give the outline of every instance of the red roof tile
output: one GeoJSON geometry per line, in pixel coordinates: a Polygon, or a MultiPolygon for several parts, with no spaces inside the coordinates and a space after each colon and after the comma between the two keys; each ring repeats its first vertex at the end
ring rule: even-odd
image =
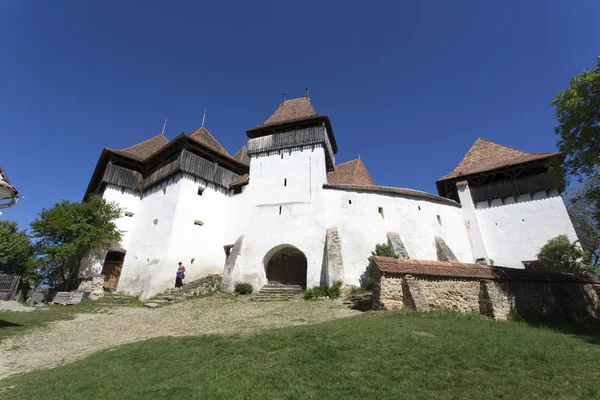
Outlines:
{"type": "Polygon", "coordinates": [[[169,143],[169,140],[162,134],[160,134],[147,140],[122,150],[106,149],[110,152],[124,156],[138,161],[142,161],[146,159],[169,143]]]}
{"type": "Polygon", "coordinates": [[[228,158],[233,159],[233,158],[221,145],[208,131],[204,126],[202,126],[196,130],[189,135],[191,139],[222,155],[228,158]]]}
{"type": "Polygon", "coordinates": [[[558,152],[546,153],[531,153],[501,145],[483,138],[479,138],[472,146],[456,168],[452,172],[437,180],[441,181],[481,172],[490,171],[495,169],[537,160],[555,157],[562,154],[558,152]]]}
{"type": "Polygon", "coordinates": [[[567,281],[600,283],[597,278],[578,276],[569,274],[538,272],[527,271],[523,269],[501,267],[462,263],[407,259],[396,259],[392,258],[375,256],[371,258],[376,268],[383,272],[440,277],[475,279],[527,280],[544,281],[567,281]]]}
{"type": "Polygon", "coordinates": [[[339,184],[362,185],[374,186],[375,184],[362,161],[359,159],[352,160],[335,166],[335,170],[327,173],[328,184],[339,184]]]}

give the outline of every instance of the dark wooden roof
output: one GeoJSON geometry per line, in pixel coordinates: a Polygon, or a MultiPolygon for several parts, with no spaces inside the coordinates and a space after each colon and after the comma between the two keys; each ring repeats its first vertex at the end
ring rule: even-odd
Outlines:
{"type": "Polygon", "coordinates": [[[534,272],[523,269],[462,263],[407,259],[397,259],[385,257],[374,256],[371,259],[375,267],[382,272],[439,277],[470,279],[526,280],[552,282],[565,282],[600,283],[600,280],[592,277],[580,276],[569,274],[542,272],[534,272]]]}
{"type": "Polygon", "coordinates": [[[460,177],[462,181],[465,176],[483,172],[490,171],[501,168],[525,163],[537,160],[548,159],[562,155],[558,152],[544,153],[531,153],[505,146],[483,138],[478,138],[454,170],[450,173],[439,179],[437,182],[454,179],[460,177]]]}
{"type": "Polygon", "coordinates": [[[244,164],[249,166],[250,164],[250,157],[248,156],[247,147],[244,145],[237,151],[233,157],[236,160],[244,164]]]}
{"type": "Polygon", "coordinates": [[[230,188],[233,188],[239,186],[243,186],[249,183],[249,174],[246,173],[235,180],[230,184],[230,188]]]}
{"type": "Polygon", "coordinates": [[[290,127],[301,125],[308,125],[313,126],[319,124],[325,124],[327,131],[329,140],[334,154],[338,151],[337,145],[329,117],[323,114],[318,114],[313,107],[309,97],[295,98],[297,99],[284,100],[277,109],[265,122],[246,131],[248,138],[254,138],[269,134],[275,133],[290,127]]]}
{"type": "Polygon", "coordinates": [[[372,185],[364,186],[360,185],[340,184],[324,184],[323,189],[329,189],[350,191],[370,193],[396,195],[412,198],[424,199],[456,207],[462,207],[459,203],[453,200],[416,190],[372,185]]]}
{"type": "Polygon", "coordinates": [[[189,135],[191,139],[203,145],[224,156],[228,158],[233,159],[233,158],[222,146],[209,132],[203,125],[189,135]]]}
{"type": "Polygon", "coordinates": [[[129,147],[122,150],[118,150],[107,148],[106,150],[113,153],[121,155],[125,157],[130,158],[137,161],[143,161],[161,149],[169,143],[169,140],[162,134],[160,134],[147,140],[129,147]]]}
{"type": "Polygon", "coordinates": [[[328,180],[328,184],[346,184],[353,185],[374,186],[375,184],[360,158],[340,164],[336,165],[334,171],[328,172],[327,176],[328,180]]]}

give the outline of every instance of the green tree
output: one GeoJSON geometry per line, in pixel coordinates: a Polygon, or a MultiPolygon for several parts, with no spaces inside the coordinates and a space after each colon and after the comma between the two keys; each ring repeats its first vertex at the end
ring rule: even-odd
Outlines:
{"type": "Polygon", "coordinates": [[[571,189],[566,197],[566,205],[574,227],[578,235],[581,246],[590,256],[590,264],[596,268],[600,267],[600,221],[596,218],[595,207],[587,195],[589,192],[589,187],[594,185],[588,183],[582,187],[571,189]]]}
{"type": "Polygon", "coordinates": [[[555,133],[561,137],[557,144],[560,150],[565,153],[566,157],[562,165],[562,171],[566,177],[575,177],[583,183],[592,181],[595,185],[588,185],[585,195],[594,206],[594,212],[596,221],[600,220],[600,172],[600,57],[598,57],[598,66],[590,70],[586,70],[572,78],[568,88],[558,93],[552,104],[556,108],[555,113],[559,124],[555,129],[555,133]]]}
{"type": "Polygon", "coordinates": [[[17,222],[12,221],[0,220],[0,272],[8,274],[26,275],[36,267],[36,260],[34,255],[34,251],[29,238],[25,231],[19,231],[17,222]]]}
{"type": "Polygon", "coordinates": [[[368,259],[369,263],[361,276],[360,275],[359,281],[362,287],[368,290],[371,290],[374,282],[372,275],[373,271],[372,272],[373,267],[371,257],[375,256],[388,257],[398,259],[400,256],[396,255],[391,245],[383,243],[379,244],[376,244],[375,251],[371,251],[371,255],[368,259]]]}
{"type": "Polygon", "coordinates": [[[589,264],[589,254],[585,253],[579,245],[577,241],[571,242],[566,235],[560,235],[549,240],[541,249],[537,257],[544,270],[552,272],[570,273],[577,274],[596,274],[598,270],[589,264]]]}
{"type": "Polygon", "coordinates": [[[107,250],[112,242],[120,241],[122,234],[118,229],[114,221],[119,217],[121,211],[115,203],[108,203],[99,198],[93,198],[86,202],[78,203],[63,200],[50,209],[43,209],[38,218],[31,223],[32,233],[33,238],[37,239],[36,250],[42,260],[41,274],[49,283],[70,290],[76,287],[78,277],[82,262],[86,257],[96,255],[102,251],[107,250]]]}

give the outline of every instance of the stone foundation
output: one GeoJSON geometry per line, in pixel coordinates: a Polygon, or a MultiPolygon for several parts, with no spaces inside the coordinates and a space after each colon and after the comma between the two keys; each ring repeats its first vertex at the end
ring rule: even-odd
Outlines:
{"type": "Polygon", "coordinates": [[[399,260],[381,257],[373,257],[373,276],[374,280],[373,299],[373,308],[388,309],[409,307],[422,311],[437,309],[447,309],[462,312],[477,312],[499,320],[504,320],[511,314],[527,317],[555,317],[575,321],[589,319],[600,319],[600,281],[593,278],[584,278],[566,274],[535,273],[522,270],[457,263],[413,260],[399,260]]]}
{"type": "Polygon", "coordinates": [[[86,297],[92,300],[96,300],[104,295],[104,289],[103,287],[105,278],[104,275],[96,275],[82,278],[78,287],[76,291],[86,292],[90,294],[86,297]]]}

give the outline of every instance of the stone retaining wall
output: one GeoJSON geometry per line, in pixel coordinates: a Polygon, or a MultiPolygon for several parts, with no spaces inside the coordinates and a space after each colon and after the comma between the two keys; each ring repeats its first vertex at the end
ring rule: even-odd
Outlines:
{"type": "Polygon", "coordinates": [[[447,309],[463,312],[478,312],[496,319],[505,319],[512,313],[526,317],[557,317],[571,320],[600,319],[600,281],[593,278],[584,278],[566,274],[536,273],[506,268],[444,262],[394,259],[382,257],[373,257],[373,307],[380,309],[387,309],[409,307],[424,311],[435,309],[447,309]]]}

